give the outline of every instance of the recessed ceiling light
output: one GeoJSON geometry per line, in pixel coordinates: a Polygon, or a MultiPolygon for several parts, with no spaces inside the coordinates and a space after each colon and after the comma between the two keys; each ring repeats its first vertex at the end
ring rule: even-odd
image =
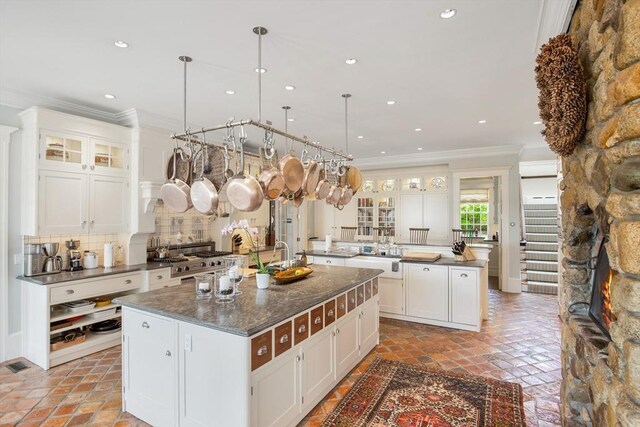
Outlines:
{"type": "Polygon", "coordinates": [[[536,121],[532,123],[535,125],[539,125],[543,123],[540,121],[536,121]]]}
{"type": "Polygon", "coordinates": [[[295,90],[296,88],[295,86],[291,85],[286,85],[285,88],[286,90],[291,91],[295,90]]]}
{"type": "Polygon", "coordinates": [[[349,65],[353,65],[357,63],[358,62],[357,59],[353,58],[349,58],[345,60],[345,63],[349,65]]]}
{"type": "Polygon", "coordinates": [[[386,151],[382,151],[379,153],[383,154],[386,154],[386,151]]]}
{"type": "Polygon", "coordinates": [[[441,18],[446,19],[452,18],[456,13],[456,10],[454,9],[446,9],[440,13],[441,18]]]}
{"type": "Polygon", "coordinates": [[[420,128],[417,128],[413,129],[417,132],[419,132],[423,130],[420,128]]]}
{"type": "Polygon", "coordinates": [[[296,121],[295,120],[294,118],[288,118],[287,121],[292,122],[296,121]]]}
{"type": "Polygon", "coordinates": [[[229,95],[234,95],[236,92],[233,90],[226,90],[225,93],[229,95]]]}
{"type": "Polygon", "coordinates": [[[480,124],[484,124],[488,122],[485,120],[479,120],[478,123],[480,124]]]}
{"type": "Polygon", "coordinates": [[[424,149],[422,147],[418,147],[418,150],[421,151],[424,149]]]}
{"type": "Polygon", "coordinates": [[[111,94],[105,94],[104,97],[108,99],[115,99],[116,97],[115,95],[111,94]]]}
{"type": "Polygon", "coordinates": [[[388,103],[386,104],[391,105],[393,105],[397,102],[393,100],[391,100],[386,102],[388,103]]]}
{"type": "Polygon", "coordinates": [[[261,74],[266,72],[267,70],[264,68],[256,68],[255,70],[256,72],[260,72],[261,74]]]}
{"type": "Polygon", "coordinates": [[[358,139],[362,139],[365,137],[362,135],[357,136],[358,139]]]}
{"type": "Polygon", "coordinates": [[[127,42],[120,40],[116,41],[115,40],[114,45],[117,47],[122,48],[126,48],[130,45],[127,42]]]}

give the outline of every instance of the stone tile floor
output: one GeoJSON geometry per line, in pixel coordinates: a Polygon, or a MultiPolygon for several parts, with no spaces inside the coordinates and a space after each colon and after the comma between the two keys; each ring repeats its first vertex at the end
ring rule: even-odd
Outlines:
{"type": "MultiPolygon", "coordinates": [[[[506,294],[490,289],[490,320],[484,323],[481,333],[475,333],[381,318],[380,344],[318,405],[300,425],[305,426],[319,426],[376,356],[429,366],[440,369],[453,370],[518,382],[523,385],[527,426],[542,427],[560,424],[559,406],[560,372],[560,322],[557,316],[557,300],[555,296],[525,293],[518,295],[506,294]]],[[[26,362],[31,368],[15,374],[0,364],[0,426],[65,426],[82,425],[105,426],[141,426],[146,424],[127,414],[121,413],[121,371],[120,348],[115,347],[45,371],[26,362]]]]}

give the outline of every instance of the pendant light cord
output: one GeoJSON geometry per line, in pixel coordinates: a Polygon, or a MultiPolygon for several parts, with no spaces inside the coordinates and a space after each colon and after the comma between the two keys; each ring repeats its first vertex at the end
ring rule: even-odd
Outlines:
{"type": "Polygon", "coordinates": [[[257,71],[258,75],[258,122],[262,123],[261,122],[262,102],[262,82],[261,84],[262,76],[262,29],[263,28],[259,27],[258,36],[258,67],[257,71]]]}
{"type": "Polygon", "coordinates": [[[345,114],[345,154],[347,154],[347,156],[349,152],[348,129],[348,100],[351,96],[351,94],[347,93],[341,95],[344,99],[345,110],[344,108],[345,114]]]}

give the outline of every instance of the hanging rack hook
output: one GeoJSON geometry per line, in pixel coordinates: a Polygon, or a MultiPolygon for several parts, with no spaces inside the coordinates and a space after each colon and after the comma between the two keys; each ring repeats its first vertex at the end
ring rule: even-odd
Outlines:
{"type": "Polygon", "coordinates": [[[270,160],[272,159],[275,154],[273,134],[273,132],[269,130],[265,130],[264,143],[264,155],[265,159],[270,160]]]}

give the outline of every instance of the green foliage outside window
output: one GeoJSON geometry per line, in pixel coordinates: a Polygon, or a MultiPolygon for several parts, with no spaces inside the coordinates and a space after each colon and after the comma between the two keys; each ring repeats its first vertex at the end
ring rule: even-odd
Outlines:
{"type": "Polygon", "coordinates": [[[477,228],[480,236],[486,236],[488,233],[488,203],[462,203],[460,206],[460,223],[462,229],[472,231],[477,228]]]}

